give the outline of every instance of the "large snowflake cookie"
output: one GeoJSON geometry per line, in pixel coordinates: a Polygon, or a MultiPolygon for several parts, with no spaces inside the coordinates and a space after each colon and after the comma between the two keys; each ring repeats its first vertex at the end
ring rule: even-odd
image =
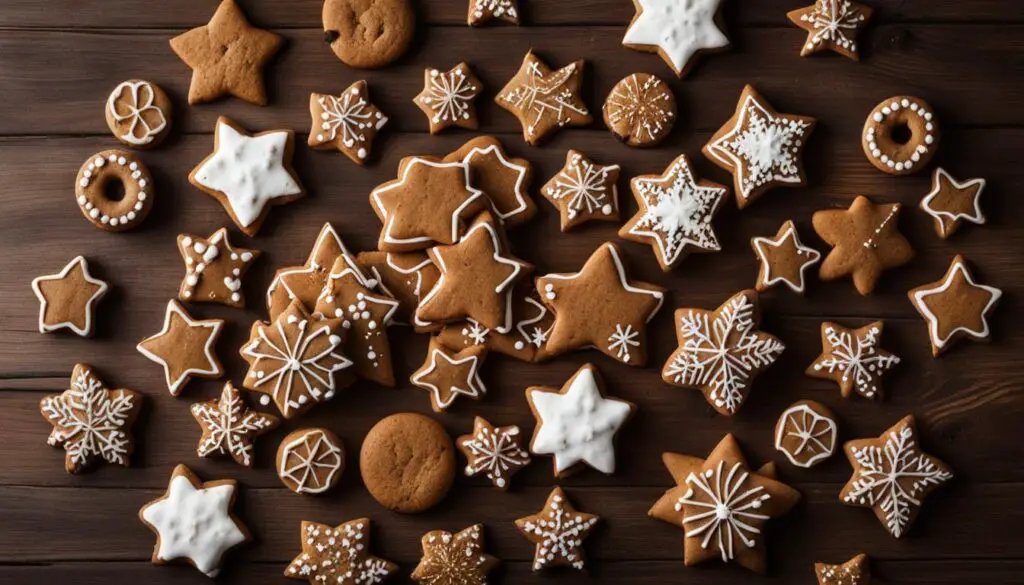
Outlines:
{"type": "Polygon", "coordinates": [[[475,130],[479,127],[474,101],[483,89],[482,83],[473,73],[468,64],[462,62],[446,72],[433,68],[427,68],[424,72],[424,89],[412,100],[428,118],[430,134],[436,134],[451,126],[475,130]]]}
{"type": "Polygon", "coordinates": [[[168,388],[172,396],[178,396],[183,386],[193,377],[212,379],[220,378],[224,373],[223,367],[214,349],[224,325],[224,320],[218,319],[202,320],[194,319],[177,300],[171,299],[167,304],[163,326],[161,331],[141,341],[136,347],[140,353],[163,367],[168,388]]]}
{"type": "Polygon", "coordinates": [[[673,385],[700,390],[713,408],[722,415],[735,415],[746,400],[755,377],[774,362],[785,349],[784,343],[774,336],[759,330],[760,314],[758,294],[752,290],[744,290],[734,295],[713,311],[688,308],[678,309],[675,315],[678,346],[662,368],[662,380],[673,385]]]}
{"type": "Polygon", "coordinates": [[[254,441],[257,437],[277,427],[280,421],[276,416],[247,408],[241,393],[229,382],[224,385],[220,398],[192,404],[191,411],[193,417],[203,430],[196,452],[201,458],[213,455],[230,455],[238,464],[252,468],[253,462],[254,441]]]}
{"type": "Polygon", "coordinates": [[[803,400],[792,405],[780,415],[775,428],[775,448],[786,456],[791,463],[799,467],[809,468],[826,460],[833,455],[837,447],[838,428],[835,416],[830,409],[815,401],[803,400]]]}
{"type": "Polygon", "coordinates": [[[332,432],[323,428],[304,428],[292,432],[283,439],[277,451],[276,460],[277,473],[283,484],[297,494],[321,494],[333,488],[340,480],[345,467],[345,451],[341,440],[332,432]]]}
{"type": "Polygon", "coordinates": [[[40,304],[38,327],[41,334],[66,329],[82,337],[88,337],[93,334],[95,323],[94,317],[96,305],[106,294],[109,288],[107,283],[92,276],[85,258],[79,255],[66,265],[59,273],[37,277],[31,283],[32,289],[40,304]]]}
{"type": "Polygon", "coordinates": [[[475,524],[455,534],[441,530],[430,531],[421,538],[422,558],[412,573],[410,578],[423,585],[487,585],[489,573],[499,564],[499,560],[485,552],[484,529],[483,524],[475,524]]]}
{"type": "Polygon", "coordinates": [[[729,40],[722,31],[719,23],[722,0],[692,0],[685,2],[674,0],[634,0],[636,13],[621,43],[628,48],[658,53],[678,77],[684,77],[695,64],[700,55],[724,50],[729,47],[729,40]]]}
{"type": "Polygon", "coordinates": [[[834,380],[839,386],[843,397],[849,398],[854,392],[866,398],[878,399],[882,397],[881,378],[892,368],[900,362],[899,358],[880,347],[883,328],[883,321],[877,321],[857,329],[851,329],[832,322],[824,322],[821,327],[822,353],[806,370],[807,375],[814,378],[834,380]]]}
{"type": "Polygon", "coordinates": [[[522,447],[522,438],[519,427],[514,425],[501,427],[496,427],[484,418],[477,416],[474,421],[474,428],[472,434],[460,436],[456,441],[456,446],[466,457],[465,475],[472,476],[483,474],[497,487],[507,490],[511,477],[531,462],[530,456],[522,447]]]}
{"type": "Polygon", "coordinates": [[[536,546],[532,570],[537,571],[552,567],[565,566],[582,571],[585,567],[583,543],[600,520],[599,516],[578,511],[570,502],[561,487],[555,487],[548,497],[542,510],[535,514],[518,519],[515,522],[521,533],[536,546]]]}
{"type": "Polygon", "coordinates": [[[953,260],[945,275],[940,280],[909,290],[908,295],[914,306],[927,323],[933,356],[937,357],[961,339],[971,339],[977,341],[988,341],[991,335],[988,319],[1003,294],[1000,289],[976,282],[965,259],[958,255],[953,260]]]}
{"type": "Polygon", "coordinates": [[[369,550],[371,524],[369,518],[359,518],[341,524],[335,527],[314,522],[302,521],[300,535],[302,551],[285,570],[284,575],[290,578],[308,581],[310,585],[321,585],[327,583],[334,585],[378,585],[399,569],[396,564],[371,554],[369,550]]]}
{"type": "Polygon", "coordinates": [[[840,493],[840,501],[851,506],[872,508],[876,516],[892,536],[899,538],[907,532],[917,515],[925,497],[937,487],[953,478],[952,470],[940,460],[923,452],[919,446],[914,416],[907,416],[877,438],[854,440],[846,443],[843,448],[853,468],[853,474],[840,493]]]}
{"type": "Polygon", "coordinates": [[[620,171],[619,165],[598,165],[581,152],[571,149],[567,151],[565,166],[541,188],[541,194],[559,210],[561,231],[566,232],[590,220],[618,222],[620,218],[617,187],[620,171]]]}
{"type": "Polygon", "coordinates": [[[307,143],[311,148],[319,150],[336,149],[344,154],[357,164],[364,165],[371,153],[373,142],[379,132],[389,120],[369,99],[369,92],[367,84],[363,79],[352,84],[337,96],[329,94],[311,93],[309,106],[311,119],[311,128],[307,143]]]}
{"type": "Polygon", "coordinates": [[[763,532],[768,520],[787,514],[801,499],[800,493],[776,479],[771,464],[757,471],[750,469],[734,437],[730,433],[720,442],[706,459],[674,453],[663,453],[663,462],[677,485],[665,493],[648,512],[651,517],[682,528],[685,532],[684,547],[684,562],[688,567],[718,557],[724,562],[734,562],[752,571],[763,573],[766,567],[766,550],[763,532]]]}
{"type": "Polygon", "coordinates": [[[786,15],[790,21],[808,33],[807,39],[801,49],[800,56],[808,56],[824,50],[830,50],[855,60],[860,60],[860,55],[857,38],[870,19],[873,9],[859,2],[851,0],[815,0],[813,5],[800,9],[791,11],[786,15]]]}
{"type": "Polygon", "coordinates": [[[179,289],[178,297],[181,301],[204,302],[214,302],[233,307],[241,308],[245,306],[245,299],[242,289],[242,278],[260,254],[259,250],[235,247],[229,242],[227,228],[221,228],[206,239],[192,234],[182,234],[178,236],[177,241],[179,252],[185,265],[186,273],[179,289]]]}
{"type": "Polygon", "coordinates": [[[559,128],[566,126],[580,126],[588,124],[593,120],[580,95],[585,61],[580,60],[553,71],[531,51],[527,53],[518,72],[496,95],[495,102],[518,118],[522,126],[524,139],[528,144],[535,145],[559,128]]]}

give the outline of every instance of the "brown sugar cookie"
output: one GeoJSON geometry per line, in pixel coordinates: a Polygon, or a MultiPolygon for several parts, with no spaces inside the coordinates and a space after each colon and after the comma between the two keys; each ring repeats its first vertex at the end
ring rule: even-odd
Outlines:
{"type": "Polygon", "coordinates": [[[224,373],[224,369],[216,353],[215,348],[223,328],[225,321],[220,319],[198,320],[193,318],[177,300],[171,299],[167,304],[163,326],[159,332],[143,340],[136,346],[138,351],[152,361],[159,364],[163,367],[168,389],[172,396],[178,396],[182,388],[193,377],[212,379],[220,378],[224,373]]]}
{"type": "Polygon", "coordinates": [[[559,210],[561,231],[566,232],[590,220],[617,222],[620,220],[617,185],[620,172],[620,165],[598,165],[581,152],[571,149],[567,152],[565,166],[541,188],[541,194],[559,210]]]}
{"type": "Polygon", "coordinates": [[[579,94],[585,61],[579,60],[553,71],[531,51],[526,54],[518,72],[498,93],[494,99],[497,104],[517,117],[522,125],[524,139],[528,144],[536,145],[551,133],[564,126],[582,126],[590,123],[592,118],[579,94]]]}
{"type": "Polygon", "coordinates": [[[958,230],[963,221],[984,225],[986,219],[980,207],[980,197],[986,184],[985,179],[977,178],[959,182],[942,168],[937,167],[933,174],[931,191],[920,201],[920,208],[933,217],[936,233],[943,239],[947,238],[958,230]]]}
{"type": "Polygon", "coordinates": [[[420,251],[401,253],[394,253],[374,251],[367,251],[358,253],[357,261],[361,266],[365,267],[377,282],[380,289],[390,295],[400,303],[394,320],[408,324],[412,323],[416,309],[422,297],[433,288],[440,275],[440,271],[425,252],[420,251]]]}
{"type": "Polygon", "coordinates": [[[475,100],[484,87],[479,79],[475,76],[467,63],[462,62],[446,72],[431,67],[424,70],[424,89],[412,100],[428,118],[430,134],[436,134],[449,127],[454,126],[474,130],[478,129],[478,122],[475,105],[475,100]]]}
{"type": "Polygon", "coordinates": [[[953,260],[943,279],[909,290],[908,296],[916,309],[926,321],[933,354],[936,358],[961,339],[971,339],[977,341],[988,341],[991,336],[988,319],[1003,294],[998,288],[977,283],[965,259],[958,255],[953,260]]]}
{"type": "Polygon", "coordinates": [[[493,20],[499,20],[507,22],[511,24],[518,25],[520,21],[517,0],[468,0],[469,6],[467,19],[467,23],[471,26],[479,26],[487,23],[493,20]]]}
{"type": "Polygon", "coordinates": [[[480,136],[467,141],[464,145],[444,158],[446,162],[464,162],[468,167],[472,186],[484,192],[490,202],[493,213],[498,216],[506,227],[513,227],[521,224],[532,218],[536,211],[536,207],[529,192],[532,175],[532,164],[525,159],[509,157],[499,139],[489,136],[480,136]]]}
{"type": "Polygon", "coordinates": [[[873,12],[872,8],[854,0],[815,0],[811,6],[788,12],[787,17],[791,22],[808,33],[808,37],[801,49],[800,56],[808,56],[824,50],[829,50],[857,61],[860,59],[858,36],[867,24],[873,12]]]}
{"type": "Polygon", "coordinates": [[[872,292],[883,271],[904,265],[914,258],[915,253],[906,239],[898,230],[898,217],[902,204],[874,204],[867,197],[858,196],[847,210],[827,210],[815,212],[812,217],[813,227],[820,237],[833,247],[819,268],[819,276],[824,282],[851,276],[855,287],[862,296],[872,292]]]}
{"type": "Polygon", "coordinates": [[[302,551],[283,572],[286,577],[306,581],[311,585],[323,585],[329,583],[339,585],[375,585],[385,580],[399,569],[398,565],[369,553],[371,522],[368,518],[358,518],[334,527],[314,522],[302,521],[300,539],[302,551]]]}
{"type": "Polygon", "coordinates": [[[82,337],[88,337],[93,334],[95,321],[94,316],[96,305],[106,294],[109,288],[107,283],[91,276],[86,259],[78,255],[58,273],[38,277],[33,280],[31,286],[40,304],[38,326],[40,333],[47,333],[63,329],[67,329],[82,337]]]}
{"type": "Polygon", "coordinates": [[[646,147],[658,145],[671,131],[676,120],[677,106],[675,97],[670,87],[658,77],[644,73],[634,73],[620,80],[612,89],[605,101],[602,109],[605,123],[615,136],[630,146],[639,147],[646,147]]]}
{"type": "Polygon", "coordinates": [[[512,476],[530,463],[531,458],[522,445],[522,437],[519,427],[515,425],[496,427],[484,418],[477,416],[474,420],[474,428],[471,434],[460,436],[456,441],[456,446],[468,460],[464,471],[466,476],[484,475],[498,488],[507,489],[512,476]]]}
{"type": "Polygon", "coordinates": [[[885,350],[880,347],[883,325],[883,321],[877,321],[856,329],[847,328],[835,323],[825,321],[821,327],[822,353],[806,370],[806,374],[813,378],[833,380],[839,385],[843,398],[848,398],[855,392],[861,396],[871,399],[879,399],[883,396],[881,384],[882,377],[900,361],[899,357],[885,350]]]}
{"type": "Polygon", "coordinates": [[[94,226],[107,231],[120,232],[134,228],[148,216],[154,201],[154,188],[152,178],[147,168],[134,154],[119,150],[106,150],[94,155],[82,165],[76,178],[75,197],[82,213],[94,226]],[[109,191],[110,184],[115,181],[120,184],[121,198],[111,198],[109,191]]]}
{"type": "Polygon", "coordinates": [[[532,567],[534,571],[563,566],[579,570],[585,570],[585,558],[582,544],[600,520],[599,516],[582,512],[576,509],[569,500],[565,492],[559,487],[555,487],[549,495],[542,509],[535,514],[518,519],[514,522],[520,531],[530,542],[535,544],[535,553],[532,567]]]}
{"type": "Polygon", "coordinates": [[[172,105],[166,93],[157,85],[145,80],[132,79],[120,83],[110,92],[105,107],[105,116],[109,129],[116,139],[128,146],[141,149],[151,148],[160,144],[170,131],[172,105]]]}
{"type": "Polygon", "coordinates": [[[430,531],[421,538],[422,558],[411,574],[413,580],[424,585],[486,585],[488,581],[488,574],[499,564],[499,560],[485,552],[484,531],[483,524],[475,524],[455,534],[441,530],[430,531]]]}
{"type": "Polygon", "coordinates": [[[471,319],[464,322],[447,324],[437,334],[437,340],[445,346],[457,351],[467,347],[478,346],[485,347],[489,350],[524,361],[535,362],[542,361],[550,357],[547,347],[548,340],[554,320],[554,314],[538,299],[532,283],[524,281],[513,294],[512,309],[514,328],[506,333],[500,333],[496,330],[490,329],[471,319]]]}
{"type": "Polygon", "coordinates": [[[896,96],[879,103],[869,115],[863,128],[862,147],[869,161],[878,169],[888,174],[899,175],[908,175],[926,168],[936,152],[940,136],[939,124],[930,105],[921,99],[909,96],[896,96]]]}
{"type": "Polygon", "coordinates": [[[382,506],[400,513],[415,513],[425,511],[440,502],[448,492],[454,480],[456,465],[452,441],[442,426],[431,418],[416,413],[399,413],[382,419],[369,431],[363,442],[360,455],[360,468],[364,484],[370,493],[382,506]]]}
{"type": "Polygon", "coordinates": [[[203,430],[197,449],[198,456],[207,457],[214,455],[230,455],[238,464],[252,468],[253,460],[254,442],[257,437],[277,427],[280,421],[276,416],[247,408],[240,392],[228,381],[224,386],[220,398],[204,402],[193,403],[190,410],[193,417],[203,430]]]}
{"type": "Polygon", "coordinates": [[[729,40],[722,31],[721,18],[722,0],[692,0],[685,2],[674,0],[634,0],[635,14],[622,40],[623,46],[635,50],[659,54],[678,77],[682,78],[691,70],[701,55],[723,51],[729,47],[729,40]]]}
{"type": "Polygon", "coordinates": [[[819,402],[804,399],[792,405],[780,415],[775,428],[775,448],[786,456],[793,465],[804,468],[809,468],[826,460],[832,456],[838,446],[837,439],[837,423],[834,413],[819,402]]]}
{"type": "Polygon", "coordinates": [[[322,12],[324,38],[338,58],[351,67],[372,69],[382,67],[396,60],[405,52],[412,40],[415,32],[415,14],[408,0],[325,0],[322,12]]]}
{"type": "Polygon", "coordinates": [[[332,432],[323,428],[303,428],[288,434],[281,442],[276,455],[276,467],[279,478],[286,487],[298,494],[321,494],[333,488],[341,479],[345,466],[345,451],[342,441],[332,432]]]}
{"type": "Polygon", "coordinates": [[[222,227],[208,238],[204,238],[190,234],[182,234],[178,236],[177,241],[179,251],[185,264],[186,273],[179,290],[178,298],[183,301],[206,302],[215,302],[234,307],[245,307],[245,300],[241,287],[241,279],[260,254],[259,250],[233,247],[229,241],[227,229],[222,227]]]}
{"type": "Polygon", "coordinates": [[[457,351],[450,350],[433,338],[428,348],[425,363],[409,377],[412,384],[429,392],[432,407],[435,412],[445,412],[460,395],[479,401],[486,393],[486,388],[479,375],[488,350],[483,346],[473,346],[457,351]]]}
{"type": "Polygon", "coordinates": [[[188,96],[188,104],[193,105],[214,100],[229,95],[257,105],[267,105],[267,97],[264,84],[263,69],[284,44],[281,36],[267,31],[252,27],[234,0],[222,0],[208,24],[190,30],[171,39],[170,44],[175,54],[193,70],[188,96]]]}
{"type": "Polygon", "coordinates": [[[755,289],[762,293],[780,284],[784,284],[797,294],[803,294],[806,288],[805,270],[820,261],[822,255],[818,251],[802,244],[792,220],[787,220],[781,227],[774,238],[762,237],[751,238],[751,246],[758,258],[760,266],[755,289]]]}
{"type": "Polygon", "coordinates": [[[814,570],[818,580],[818,585],[883,585],[879,580],[872,577],[867,554],[859,554],[846,562],[838,565],[818,562],[814,564],[814,570]]]}
{"type": "Polygon", "coordinates": [[[312,148],[318,150],[335,149],[343,153],[356,164],[364,165],[370,155],[374,140],[379,132],[389,120],[376,105],[369,101],[369,90],[367,84],[363,79],[353,83],[338,96],[328,94],[310,93],[310,104],[311,128],[307,143],[312,148]]]}

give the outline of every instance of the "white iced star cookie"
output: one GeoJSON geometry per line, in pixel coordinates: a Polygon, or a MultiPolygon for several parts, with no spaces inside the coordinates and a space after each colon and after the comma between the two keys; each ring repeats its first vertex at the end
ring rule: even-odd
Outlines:
{"type": "Polygon", "coordinates": [[[146,504],[138,514],[143,523],[157,534],[157,542],[152,558],[153,564],[164,564],[181,558],[211,578],[218,574],[223,556],[231,549],[250,540],[250,535],[245,525],[231,513],[238,484],[233,480],[222,480],[203,482],[185,465],[180,464],[173,471],[166,494],[146,504]]]}
{"type": "Polygon", "coordinates": [[[590,364],[584,364],[560,390],[546,387],[531,387],[526,390],[527,399],[538,423],[530,445],[530,451],[537,455],[553,455],[555,475],[563,478],[584,463],[608,475],[615,471],[614,439],[618,431],[632,415],[636,408],[634,404],[623,400],[605,397],[597,369],[590,364]]]}
{"type": "Polygon", "coordinates": [[[686,75],[695,64],[698,56],[703,53],[720,51],[729,47],[729,40],[717,24],[721,0],[690,0],[683,2],[676,0],[634,0],[636,13],[623,39],[623,45],[632,49],[648,52],[657,52],[680,78],[686,75]]]}
{"type": "Polygon", "coordinates": [[[256,235],[271,207],[288,203],[304,196],[303,190],[291,167],[294,144],[294,132],[290,130],[272,130],[252,135],[227,117],[219,117],[216,126],[214,152],[204,159],[189,175],[189,182],[218,200],[241,230],[250,236],[256,235]]]}

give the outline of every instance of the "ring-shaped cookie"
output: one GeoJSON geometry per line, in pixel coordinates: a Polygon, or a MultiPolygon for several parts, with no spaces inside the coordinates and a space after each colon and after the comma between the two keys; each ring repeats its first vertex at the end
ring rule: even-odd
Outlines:
{"type": "Polygon", "coordinates": [[[874,166],[885,173],[896,175],[912,174],[926,167],[936,152],[940,135],[938,122],[930,105],[921,99],[908,96],[896,96],[883,101],[873,109],[865,122],[862,139],[862,146],[867,157],[874,166]]]}
{"type": "Polygon", "coordinates": [[[132,229],[148,215],[153,203],[153,188],[151,175],[143,163],[131,153],[119,150],[107,150],[94,155],[83,164],[77,176],[75,190],[76,200],[84,216],[97,227],[104,230],[118,232],[132,229]],[[108,195],[107,186],[112,181],[120,181],[124,194],[122,198],[115,200],[108,195]]]}

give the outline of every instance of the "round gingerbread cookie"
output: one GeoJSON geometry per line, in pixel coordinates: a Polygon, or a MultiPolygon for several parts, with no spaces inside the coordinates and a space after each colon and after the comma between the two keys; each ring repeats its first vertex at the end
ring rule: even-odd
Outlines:
{"type": "Polygon", "coordinates": [[[630,146],[639,147],[655,146],[669,134],[675,122],[677,107],[676,100],[670,87],[662,80],[656,76],[644,73],[634,73],[620,80],[612,89],[603,106],[603,116],[605,123],[615,136],[630,146]]]}
{"type": "Polygon", "coordinates": [[[325,38],[337,57],[349,66],[369,69],[382,67],[398,59],[407,49],[415,33],[415,15],[408,0],[325,0],[322,13],[325,38]]]}
{"type": "Polygon", "coordinates": [[[382,505],[391,510],[403,513],[423,512],[440,502],[450,489],[455,476],[456,464],[452,440],[441,425],[429,417],[414,413],[399,413],[382,419],[369,432],[365,438],[360,452],[360,469],[365,486],[372,496],[382,505]]]}
{"type": "Polygon", "coordinates": [[[276,457],[276,467],[278,475],[283,484],[294,492],[301,494],[318,494],[326,492],[338,484],[345,467],[345,451],[341,440],[332,432],[323,428],[304,428],[292,432],[283,439],[278,449],[276,457]]]}
{"type": "Polygon", "coordinates": [[[928,103],[918,98],[907,96],[896,96],[879,103],[869,115],[863,129],[862,146],[867,157],[874,166],[885,173],[896,175],[908,175],[927,167],[937,149],[940,136],[938,120],[934,117],[934,111],[928,103]]]}
{"type": "Polygon", "coordinates": [[[130,147],[145,149],[157,146],[166,136],[170,129],[171,102],[165,92],[157,85],[144,80],[132,79],[120,83],[113,90],[106,101],[105,115],[108,126],[117,140],[130,147]]]}
{"type": "Polygon", "coordinates": [[[821,403],[811,400],[803,400],[793,404],[783,412],[777,422],[775,432],[775,448],[786,456],[793,465],[804,468],[809,468],[824,461],[833,455],[837,448],[837,421],[833,412],[821,403]]]}
{"type": "Polygon", "coordinates": [[[108,150],[95,154],[83,164],[76,179],[75,194],[77,202],[84,216],[98,228],[108,231],[118,232],[132,229],[147,216],[152,206],[153,185],[149,171],[135,155],[129,152],[117,150],[108,150]],[[111,189],[113,181],[120,183],[121,190],[111,189]]]}

